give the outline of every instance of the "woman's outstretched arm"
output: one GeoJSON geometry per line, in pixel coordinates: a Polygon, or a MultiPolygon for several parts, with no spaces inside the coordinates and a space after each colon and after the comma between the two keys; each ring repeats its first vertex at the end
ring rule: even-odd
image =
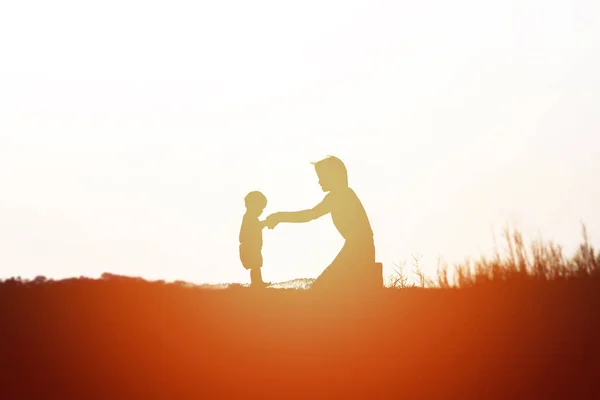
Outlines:
{"type": "Polygon", "coordinates": [[[266,220],[267,225],[271,230],[279,223],[283,222],[294,223],[304,223],[318,218],[330,212],[329,206],[326,198],[314,208],[295,212],[279,212],[269,215],[266,220]]]}

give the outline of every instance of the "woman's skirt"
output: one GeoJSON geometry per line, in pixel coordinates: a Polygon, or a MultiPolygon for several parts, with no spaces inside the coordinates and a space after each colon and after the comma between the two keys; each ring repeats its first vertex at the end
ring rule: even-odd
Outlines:
{"type": "Polygon", "coordinates": [[[372,238],[358,240],[347,240],[339,253],[333,261],[313,283],[310,290],[366,289],[376,287],[377,283],[381,281],[381,276],[377,277],[377,273],[382,274],[376,267],[375,262],[375,248],[372,238]]]}

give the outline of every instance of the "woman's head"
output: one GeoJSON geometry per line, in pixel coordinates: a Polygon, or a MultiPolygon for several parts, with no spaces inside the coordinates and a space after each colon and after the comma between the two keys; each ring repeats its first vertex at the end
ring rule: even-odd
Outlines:
{"type": "Polygon", "coordinates": [[[335,189],[348,187],[348,179],[347,170],[343,162],[338,158],[334,156],[328,156],[328,157],[318,162],[314,163],[316,172],[318,176],[321,187],[324,192],[328,192],[335,189]]]}

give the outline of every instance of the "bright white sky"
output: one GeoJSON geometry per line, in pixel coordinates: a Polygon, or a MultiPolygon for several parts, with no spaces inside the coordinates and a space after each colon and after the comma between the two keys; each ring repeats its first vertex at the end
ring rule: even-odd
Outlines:
{"type": "MultiPolygon", "coordinates": [[[[600,3],[594,0],[444,1],[190,1],[15,1],[0,4],[0,277],[18,275],[29,277],[99,276],[104,271],[147,278],[201,282],[246,282],[250,279],[238,260],[238,235],[246,192],[261,189],[270,201],[265,214],[311,207],[323,198],[311,162],[333,153],[346,162],[352,185],[365,205],[375,231],[378,257],[390,271],[392,264],[422,253],[426,271],[434,271],[438,255],[451,263],[492,251],[493,236],[507,224],[521,229],[528,240],[540,236],[563,244],[569,254],[580,241],[580,221],[586,222],[593,244],[600,238],[600,156],[600,118],[598,95],[600,88],[600,3]]],[[[275,281],[317,276],[329,263],[343,244],[328,217],[305,225],[283,225],[264,233],[265,279],[275,281]]]]}

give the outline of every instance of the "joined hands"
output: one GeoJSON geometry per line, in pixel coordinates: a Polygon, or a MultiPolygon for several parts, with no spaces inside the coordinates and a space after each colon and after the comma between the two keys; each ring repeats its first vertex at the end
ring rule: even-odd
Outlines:
{"type": "Polygon", "coordinates": [[[281,222],[279,213],[275,213],[270,215],[265,219],[265,221],[264,222],[267,227],[272,230],[277,225],[281,222]]]}

